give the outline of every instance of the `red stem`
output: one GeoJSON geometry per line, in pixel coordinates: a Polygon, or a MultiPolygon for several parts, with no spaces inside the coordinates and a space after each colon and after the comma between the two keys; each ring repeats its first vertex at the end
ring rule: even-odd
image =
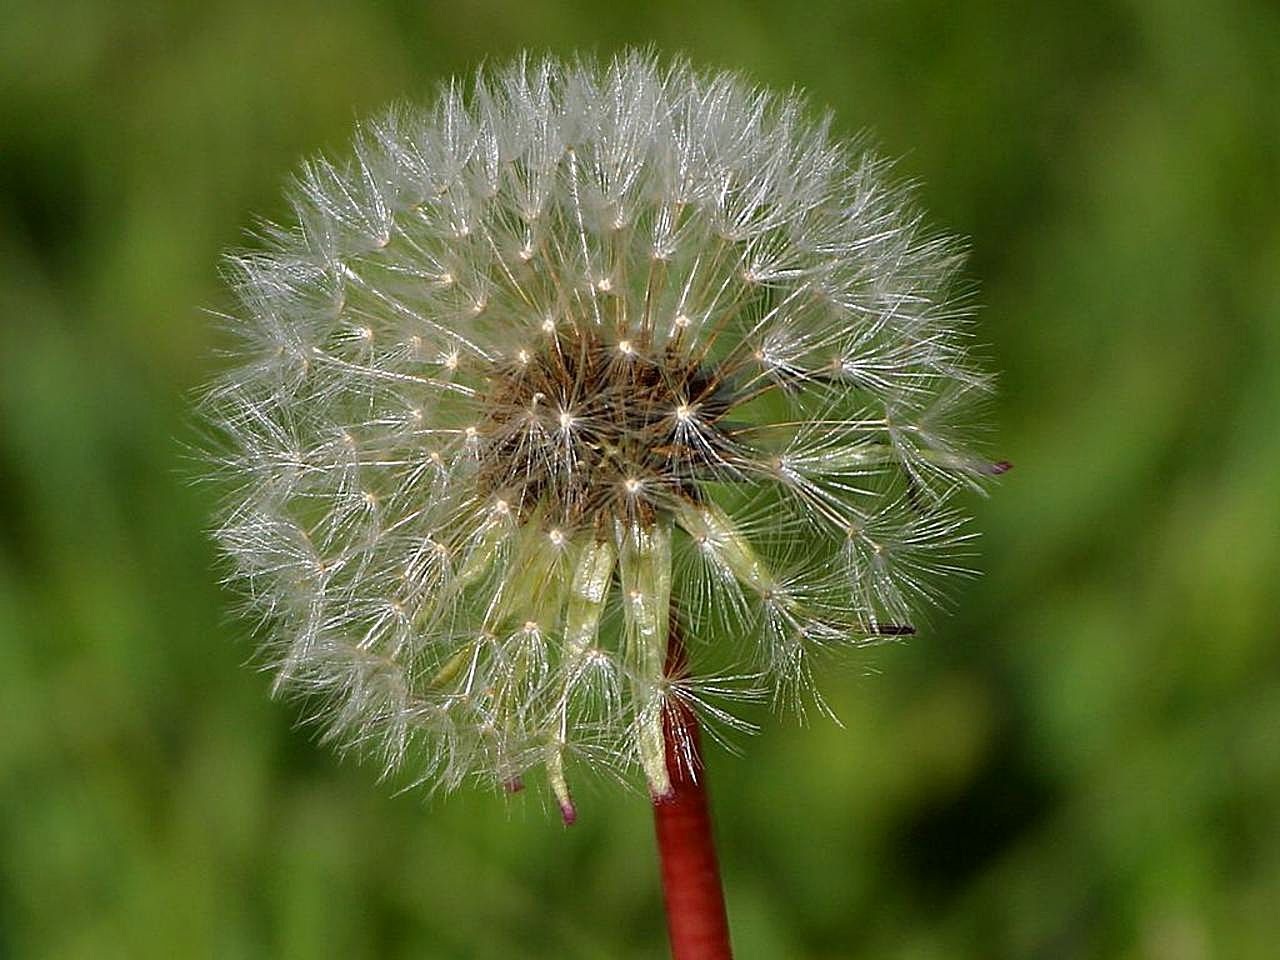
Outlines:
{"type": "MultiPolygon", "coordinates": [[[[672,789],[668,795],[652,799],[669,935],[673,960],[731,960],[729,932],[707,797],[698,722],[686,704],[673,697],[664,714],[665,755],[672,789]]],[[[677,676],[685,669],[684,652],[678,634],[673,630],[668,657],[668,675],[677,676]]]]}

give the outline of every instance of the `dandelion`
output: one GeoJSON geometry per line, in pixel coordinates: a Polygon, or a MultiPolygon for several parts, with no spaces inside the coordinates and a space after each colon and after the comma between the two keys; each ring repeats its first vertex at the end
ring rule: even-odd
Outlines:
{"type": "Polygon", "coordinates": [[[761,690],[780,706],[825,708],[815,680],[827,655],[913,633],[919,613],[939,604],[944,576],[962,574],[971,537],[953,494],[1003,469],[971,452],[972,406],[990,387],[968,356],[968,302],[953,293],[962,251],[929,231],[882,159],[835,140],[799,99],[754,89],[738,78],[628,53],[606,64],[523,60],[444,89],[431,109],[394,108],[358,131],[352,160],[307,163],[292,192],[294,223],[267,227],[265,249],[230,257],[239,363],[207,395],[221,470],[234,484],[218,534],[262,631],[279,690],[319,697],[328,734],[437,790],[474,780],[515,788],[539,771],[568,823],[578,815],[570,787],[578,770],[639,771],[658,809],[665,867],[681,872],[673,851],[705,828],[696,719],[733,727],[732,698],[761,690]]]}

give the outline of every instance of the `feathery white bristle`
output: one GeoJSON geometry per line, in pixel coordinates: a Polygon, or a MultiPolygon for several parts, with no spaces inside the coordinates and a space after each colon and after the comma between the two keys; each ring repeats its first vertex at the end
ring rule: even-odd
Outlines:
{"type": "Polygon", "coordinates": [[[727,685],[699,670],[728,642],[778,700],[815,698],[813,654],[912,632],[913,617],[941,600],[938,575],[961,574],[970,536],[951,499],[996,470],[969,451],[969,402],[988,388],[967,358],[968,303],[950,296],[960,247],[929,232],[882,160],[834,140],[798,99],[757,90],[736,77],[629,53],[607,63],[522,60],[444,89],[432,108],[395,107],[358,131],[352,159],[306,163],[293,189],[294,223],[265,228],[269,249],[231,257],[227,275],[238,297],[239,364],[208,392],[208,418],[223,438],[213,463],[235,486],[218,533],[263,632],[282,689],[320,695],[319,715],[337,742],[374,751],[390,770],[409,764],[417,780],[448,790],[472,776],[503,785],[542,765],[566,819],[575,815],[568,782],[575,765],[641,768],[655,793],[663,790],[662,714],[673,696],[728,728],[727,685]],[[689,674],[670,672],[668,631],[680,629],[689,654],[689,674]]]}

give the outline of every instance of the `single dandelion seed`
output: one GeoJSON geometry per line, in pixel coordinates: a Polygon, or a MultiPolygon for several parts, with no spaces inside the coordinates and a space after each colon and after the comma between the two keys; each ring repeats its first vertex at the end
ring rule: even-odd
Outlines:
{"type": "Polygon", "coordinates": [[[267,248],[229,257],[242,361],[207,393],[207,418],[221,439],[213,458],[233,487],[217,533],[262,630],[280,690],[320,696],[331,737],[444,792],[475,780],[512,792],[539,775],[568,823],[579,816],[571,785],[585,770],[610,768],[643,776],[655,803],[673,943],[678,957],[729,955],[704,796],[698,723],[748,730],[730,707],[761,692],[780,707],[826,709],[815,682],[827,655],[913,633],[919,616],[942,601],[941,582],[964,573],[973,538],[954,495],[1008,469],[971,451],[976,408],[991,383],[969,358],[968,302],[953,293],[961,247],[929,232],[883,160],[834,139],[795,97],[769,94],[736,78],[631,52],[606,63],[522,59],[478,76],[468,94],[451,85],[431,108],[396,107],[359,129],[352,160],[309,162],[292,192],[293,222],[267,230],[267,248]]]}

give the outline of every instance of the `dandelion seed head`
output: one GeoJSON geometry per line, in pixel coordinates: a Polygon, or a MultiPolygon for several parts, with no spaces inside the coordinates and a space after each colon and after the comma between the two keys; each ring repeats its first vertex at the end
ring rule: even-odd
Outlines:
{"type": "Polygon", "coordinates": [[[209,420],[222,439],[213,459],[232,487],[218,535],[262,628],[280,689],[319,696],[331,736],[444,791],[473,779],[509,787],[540,768],[569,820],[573,767],[640,769],[656,793],[665,780],[660,716],[672,696],[730,728],[723,635],[733,633],[741,668],[777,700],[814,698],[815,662],[829,652],[911,633],[916,618],[943,601],[942,582],[963,573],[972,539],[954,496],[1005,470],[971,452],[972,406],[990,387],[968,356],[968,303],[952,294],[959,246],[924,230],[910,193],[896,185],[885,162],[833,137],[797,98],[762,91],[731,74],[709,74],[632,52],[605,63],[523,59],[446,88],[430,108],[395,107],[360,129],[351,160],[306,163],[292,192],[293,222],[267,230],[267,249],[230,257],[241,361],[208,392],[209,420]],[[689,675],[666,675],[667,646],[677,626],[687,636],[689,675]]]}

